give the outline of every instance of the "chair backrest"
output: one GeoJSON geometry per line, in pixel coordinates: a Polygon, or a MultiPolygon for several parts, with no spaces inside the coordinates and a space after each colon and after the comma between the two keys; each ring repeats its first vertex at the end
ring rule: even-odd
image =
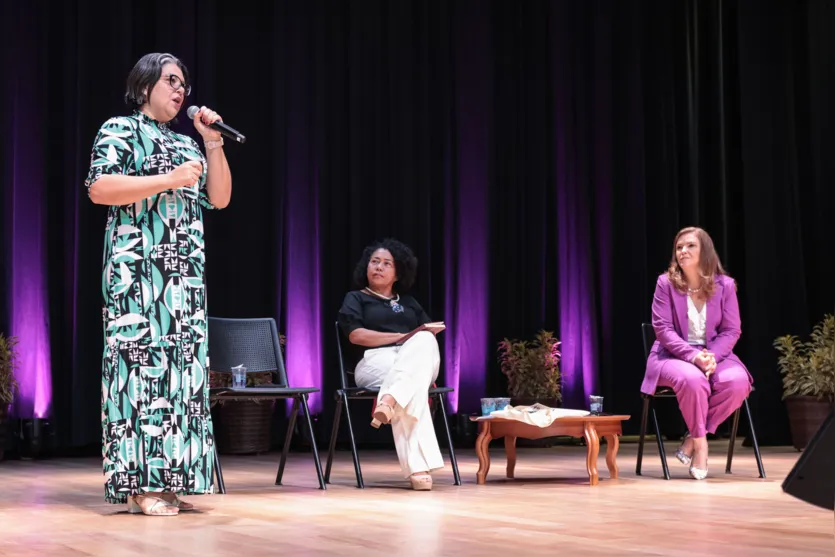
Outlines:
{"type": "Polygon", "coordinates": [[[281,387],[288,387],[288,382],[282,355],[277,326],[273,318],[261,318],[239,319],[208,317],[209,336],[209,351],[210,369],[221,372],[230,372],[232,367],[243,364],[249,372],[273,372],[275,384],[281,387]]]}
{"type": "Polygon", "coordinates": [[[645,355],[645,359],[649,358],[650,351],[656,339],[654,329],[651,324],[647,323],[642,323],[642,331],[643,343],[645,355]]]}
{"type": "Polygon", "coordinates": [[[338,351],[338,356],[340,372],[341,388],[345,389],[352,385],[348,377],[348,373],[346,366],[345,355],[343,349],[342,339],[343,335],[340,327],[338,321],[335,321],[335,334],[338,351]]]}

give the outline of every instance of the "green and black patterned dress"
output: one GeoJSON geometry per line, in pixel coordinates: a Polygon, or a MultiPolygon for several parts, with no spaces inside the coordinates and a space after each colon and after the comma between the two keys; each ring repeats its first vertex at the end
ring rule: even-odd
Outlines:
{"type": "Polygon", "coordinates": [[[204,266],[202,207],[213,208],[206,193],[206,161],[196,142],[137,111],[132,116],[112,118],[101,126],[94,143],[89,174],[84,185],[88,188],[104,174],[143,176],[167,173],[188,160],[202,161],[204,171],[197,186],[166,191],[128,206],[110,206],[106,223],[102,280],[104,341],[102,392],[103,464],[106,500],[110,503],[125,503],[128,496],[148,492],[174,492],[182,495],[213,493],[213,435],[208,392],[208,348],[204,266]]]}

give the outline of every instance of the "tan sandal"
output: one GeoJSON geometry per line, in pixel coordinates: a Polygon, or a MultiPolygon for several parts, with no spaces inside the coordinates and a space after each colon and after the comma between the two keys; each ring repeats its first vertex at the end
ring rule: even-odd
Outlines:
{"type": "Polygon", "coordinates": [[[378,403],[375,408],[373,415],[373,419],[371,423],[371,427],[378,428],[382,425],[386,425],[390,423],[395,411],[389,404],[383,403],[378,403]]]}
{"type": "Polygon", "coordinates": [[[416,475],[411,475],[409,479],[412,489],[418,491],[431,490],[433,482],[431,475],[427,474],[418,474],[416,475]]]}
{"type": "Polygon", "coordinates": [[[133,496],[128,498],[128,512],[132,514],[144,514],[148,516],[174,516],[178,514],[179,508],[170,504],[160,497],[143,495],[133,496]]]}
{"type": "Polygon", "coordinates": [[[162,499],[170,505],[176,507],[181,511],[193,511],[195,507],[193,504],[184,501],[179,498],[177,494],[173,493],[164,493],[162,499]],[[170,498],[166,496],[171,496],[170,498]]]}

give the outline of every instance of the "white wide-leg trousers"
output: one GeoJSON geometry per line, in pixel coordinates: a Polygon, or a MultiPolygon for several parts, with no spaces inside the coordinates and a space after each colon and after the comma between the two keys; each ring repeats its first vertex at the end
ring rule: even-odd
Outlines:
{"type": "Polygon", "coordinates": [[[434,429],[428,401],[428,390],[437,378],[440,365],[439,349],[435,335],[427,331],[420,331],[400,346],[368,349],[355,369],[355,379],[358,386],[368,388],[380,388],[377,401],[387,394],[392,396],[396,402],[391,423],[396,449],[404,477],[415,473],[442,469],[444,464],[434,429]]]}

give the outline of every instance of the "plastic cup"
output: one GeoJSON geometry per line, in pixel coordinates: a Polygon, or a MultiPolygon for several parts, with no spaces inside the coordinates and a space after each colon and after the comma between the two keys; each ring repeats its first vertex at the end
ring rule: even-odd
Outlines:
{"type": "Polygon", "coordinates": [[[247,368],[242,365],[231,368],[232,374],[232,384],[233,388],[246,388],[246,378],[247,368]]]}
{"type": "Polygon", "coordinates": [[[589,395],[589,404],[590,412],[595,415],[599,415],[603,413],[603,397],[601,396],[589,395]]]}

